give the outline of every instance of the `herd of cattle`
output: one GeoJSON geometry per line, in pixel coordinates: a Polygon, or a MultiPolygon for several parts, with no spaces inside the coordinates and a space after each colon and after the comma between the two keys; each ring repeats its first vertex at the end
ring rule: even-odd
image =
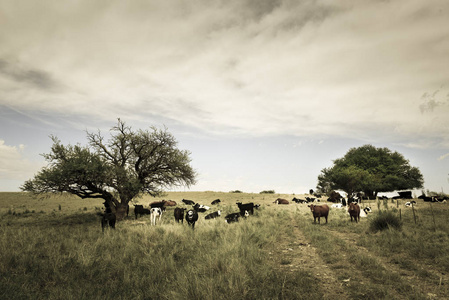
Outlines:
{"type": "MultiPolygon", "coordinates": [[[[182,201],[185,205],[191,206],[191,210],[185,207],[174,207],[173,214],[175,221],[183,223],[185,218],[188,225],[193,229],[201,214],[210,211],[211,206],[203,205],[191,200],[183,199],[182,201]]],[[[151,225],[156,225],[162,219],[162,214],[166,211],[166,207],[172,207],[177,206],[177,202],[170,200],[154,201],[146,208],[142,205],[134,205],[134,209],[135,219],[144,215],[150,215],[151,225]]],[[[371,211],[370,207],[361,208],[359,199],[344,201],[346,200],[337,194],[336,199],[331,198],[336,196],[334,195],[327,199],[328,202],[339,202],[331,205],[332,208],[341,209],[348,207],[347,211],[351,221],[359,222],[361,217],[366,217],[371,211]]],[[[300,204],[307,204],[311,211],[314,219],[315,224],[317,219],[319,224],[322,216],[328,223],[329,207],[327,204],[318,205],[315,203],[320,202],[320,198],[306,197],[302,199],[294,197],[291,201],[300,204]]],[[[254,210],[259,208],[260,204],[236,202],[239,212],[227,214],[224,218],[226,223],[231,223],[238,222],[240,218],[245,218],[254,214],[254,210]]],[[[102,218],[101,223],[103,231],[107,225],[115,229],[116,217],[107,206],[102,218]]],[[[221,209],[204,215],[204,219],[208,220],[217,218],[221,216],[221,209]]],[[[285,199],[278,198],[273,203],[279,205],[287,205],[291,202],[285,199]]],[[[218,205],[221,201],[219,198],[211,202],[212,207],[218,205]]],[[[427,201],[439,201],[432,198],[426,197],[417,197],[427,201]]],[[[405,206],[411,206],[416,205],[416,201],[406,202],[405,206]]],[[[410,196],[405,194],[401,196],[410,196]]]]}
{"type": "MultiPolygon", "coordinates": [[[[185,218],[188,225],[194,229],[196,223],[199,217],[199,213],[203,213],[207,212],[212,208],[209,206],[200,204],[188,199],[183,199],[182,202],[186,205],[193,207],[189,210],[184,207],[175,207],[173,213],[176,222],[180,222],[183,223],[185,218]]],[[[155,225],[161,218],[162,213],[166,211],[166,206],[176,206],[177,202],[170,200],[163,200],[150,203],[148,208],[144,208],[143,205],[135,205],[134,210],[136,220],[139,216],[146,215],[150,215],[151,219],[151,224],[155,225]]],[[[259,204],[249,203],[244,204],[240,202],[236,202],[240,212],[232,213],[224,216],[226,223],[238,222],[240,217],[247,217],[254,214],[254,209],[258,209],[260,206],[259,204]]],[[[221,210],[216,211],[208,214],[203,217],[208,220],[217,218],[221,216],[221,210]]],[[[217,199],[211,202],[211,205],[216,205],[220,203],[221,199],[217,199]]]]}

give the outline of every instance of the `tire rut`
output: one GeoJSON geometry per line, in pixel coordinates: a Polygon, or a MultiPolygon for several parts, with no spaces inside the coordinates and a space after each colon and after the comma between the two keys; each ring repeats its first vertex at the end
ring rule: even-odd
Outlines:
{"type": "Polygon", "coordinates": [[[294,272],[300,270],[304,270],[310,272],[314,277],[319,279],[322,292],[323,292],[323,299],[350,299],[345,290],[342,283],[337,280],[337,277],[333,270],[324,262],[318,253],[317,249],[311,245],[300,229],[292,215],[291,219],[291,223],[288,228],[292,228],[293,232],[286,237],[281,244],[277,245],[275,253],[282,253],[282,255],[273,255],[279,268],[286,272],[294,272]]]}
{"type": "Polygon", "coordinates": [[[426,295],[428,299],[448,299],[447,292],[440,290],[441,284],[447,283],[449,279],[447,274],[442,273],[428,267],[416,261],[413,261],[418,270],[424,270],[436,278],[440,278],[439,282],[439,286],[430,284],[428,278],[420,278],[415,271],[402,268],[396,263],[392,259],[374,254],[365,247],[358,244],[357,241],[360,235],[356,233],[345,233],[327,228],[325,230],[347,243],[352,248],[363,255],[375,260],[386,270],[400,277],[401,279],[406,281],[410,286],[417,287],[423,295],[426,295]]]}

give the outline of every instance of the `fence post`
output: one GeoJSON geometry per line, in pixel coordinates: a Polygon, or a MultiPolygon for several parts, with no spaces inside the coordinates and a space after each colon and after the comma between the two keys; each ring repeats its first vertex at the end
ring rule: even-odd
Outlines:
{"type": "Polygon", "coordinates": [[[434,213],[431,203],[430,201],[429,203],[431,210],[433,220],[434,226],[434,231],[436,231],[436,225],[434,213]]]}
{"type": "Polygon", "coordinates": [[[415,225],[416,223],[416,217],[413,203],[411,203],[413,213],[414,219],[415,225]]]}

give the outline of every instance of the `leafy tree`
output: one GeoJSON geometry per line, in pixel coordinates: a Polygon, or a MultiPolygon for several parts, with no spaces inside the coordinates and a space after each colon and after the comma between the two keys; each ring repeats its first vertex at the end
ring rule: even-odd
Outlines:
{"type": "Polygon", "coordinates": [[[119,220],[124,218],[130,201],[134,198],[145,193],[155,196],[160,195],[168,187],[194,184],[196,175],[190,164],[190,152],[178,150],[175,138],[166,129],[162,130],[152,127],[148,130],[142,130],[134,131],[119,119],[118,124],[111,129],[111,137],[107,142],[99,131],[95,133],[87,132],[88,146],[74,145],[63,146],[59,139],[52,136],[53,143],[50,154],[42,154],[49,164],[33,178],[25,182],[20,189],[40,195],[50,193],[67,192],[83,198],[101,198],[108,204],[119,220]]]}
{"type": "Polygon", "coordinates": [[[379,192],[391,192],[397,190],[402,190],[416,188],[421,188],[423,185],[423,177],[418,168],[410,166],[409,162],[399,152],[392,152],[387,148],[377,148],[371,145],[365,145],[357,148],[351,148],[343,158],[336,159],[332,167],[323,169],[318,177],[318,190],[325,193],[335,189],[339,189],[345,191],[350,198],[357,193],[362,192],[371,199],[375,198],[379,192]]]}

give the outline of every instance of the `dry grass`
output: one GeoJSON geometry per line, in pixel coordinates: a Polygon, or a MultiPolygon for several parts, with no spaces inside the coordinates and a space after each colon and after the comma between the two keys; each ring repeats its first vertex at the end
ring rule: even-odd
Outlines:
{"type": "Polygon", "coordinates": [[[272,202],[279,197],[291,200],[295,195],[200,192],[172,192],[160,198],[142,197],[135,202],[146,205],[150,202],[163,199],[175,200],[180,206],[183,198],[208,205],[215,199],[221,199],[222,203],[211,210],[222,209],[225,213],[238,211],[236,201],[257,203],[262,205],[255,215],[235,224],[225,224],[223,218],[207,221],[201,216],[194,232],[185,225],[175,223],[170,207],[159,225],[151,226],[147,216],[134,220],[132,208],[128,219],[118,224],[116,231],[108,230],[102,235],[97,210],[102,207],[102,200],[84,200],[69,196],[54,196],[41,200],[33,199],[22,193],[0,193],[0,299],[92,299],[105,298],[128,299],[178,299],[183,298],[208,299],[336,299],[416,299],[449,298],[447,269],[449,268],[448,207],[443,204],[434,204],[431,211],[429,203],[419,202],[415,208],[415,219],[410,208],[405,208],[404,201],[381,203],[373,202],[361,204],[372,207],[374,215],[381,209],[401,216],[402,230],[391,229],[373,234],[369,229],[371,216],[363,218],[359,224],[351,223],[345,210],[330,209],[329,224],[314,225],[310,211],[305,204],[276,205],[272,202]]]}

